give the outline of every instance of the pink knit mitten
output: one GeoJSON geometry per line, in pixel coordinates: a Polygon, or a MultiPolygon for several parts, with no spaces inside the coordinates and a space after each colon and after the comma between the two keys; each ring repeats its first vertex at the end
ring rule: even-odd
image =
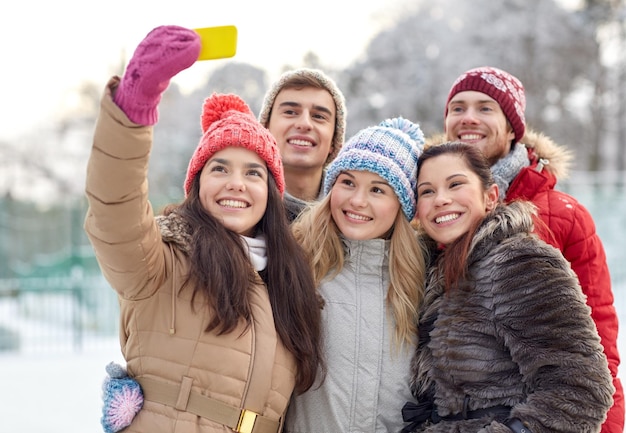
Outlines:
{"type": "Polygon", "coordinates": [[[168,86],[171,78],[181,71],[189,67],[197,60],[201,47],[200,37],[195,31],[181,27],[168,25],[158,27],[152,30],[137,47],[127,67],[121,82],[114,95],[114,101],[128,117],[132,121],[141,125],[154,125],[158,119],[158,106],[162,94],[168,86]]]}

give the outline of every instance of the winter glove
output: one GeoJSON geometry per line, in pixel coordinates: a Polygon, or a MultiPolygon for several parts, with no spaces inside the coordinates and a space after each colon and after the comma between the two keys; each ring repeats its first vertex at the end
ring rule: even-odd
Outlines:
{"type": "Polygon", "coordinates": [[[118,364],[111,362],[105,367],[108,374],[103,383],[102,390],[103,405],[101,423],[105,433],[115,433],[130,425],[135,416],[143,406],[143,394],[139,383],[135,380],[129,377],[125,369],[118,364]]]}
{"type": "Polygon", "coordinates": [[[114,93],[114,101],[132,122],[142,125],[153,125],[157,123],[158,117],[158,106],[162,94],[168,86],[171,78],[181,71],[190,67],[198,58],[201,48],[200,37],[195,31],[181,27],[168,25],[157,27],[151,31],[137,47],[127,67],[120,84],[114,93]]]}

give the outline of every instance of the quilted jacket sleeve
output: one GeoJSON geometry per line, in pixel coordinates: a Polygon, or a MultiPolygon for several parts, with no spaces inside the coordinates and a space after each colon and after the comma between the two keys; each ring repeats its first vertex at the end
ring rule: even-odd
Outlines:
{"type": "Polygon", "coordinates": [[[109,81],[101,102],[101,111],[96,125],[92,149],[87,168],[86,191],[89,207],[85,222],[85,229],[94,249],[103,274],[114,289],[124,298],[130,299],[148,296],[152,293],[141,292],[152,286],[155,291],[159,284],[148,284],[159,277],[157,270],[163,268],[163,247],[148,196],[147,172],[152,140],[152,127],[133,124],[112,101],[111,92],[120,81],[115,77],[109,81]]]}

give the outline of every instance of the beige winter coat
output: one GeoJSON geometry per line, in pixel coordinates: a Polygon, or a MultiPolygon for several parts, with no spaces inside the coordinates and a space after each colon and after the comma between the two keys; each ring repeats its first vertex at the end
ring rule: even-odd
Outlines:
{"type": "MultiPolygon", "coordinates": [[[[295,384],[296,363],[277,336],[267,291],[261,280],[249,295],[254,323],[246,331],[243,324],[226,336],[204,331],[211,317],[200,296],[196,296],[193,309],[191,303],[192,287],[180,288],[188,270],[188,261],[184,246],[163,235],[148,199],[147,171],[152,139],[152,127],[137,126],[112,102],[111,91],[120,81],[114,77],[108,84],[101,103],[101,111],[96,127],[92,151],[88,165],[86,188],[89,205],[85,228],[95,250],[103,273],[112,287],[117,291],[120,303],[120,336],[121,348],[130,377],[155,379],[160,382],[172,384],[191,383],[191,390],[237,408],[246,408],[278,422],[283,415],[295,384]]],[[[189,412],[147,400],[132,424],[124,432],[175,433],[233,432],[230,428],[189,412]]]]}

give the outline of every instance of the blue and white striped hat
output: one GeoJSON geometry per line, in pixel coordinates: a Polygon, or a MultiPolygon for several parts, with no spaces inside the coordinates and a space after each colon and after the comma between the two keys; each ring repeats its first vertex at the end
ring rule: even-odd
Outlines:
{"type": "Polygon", "coordinates": [[[346,142],[337,156],[329,165],[327,169],[323,193],[328,194],[335,182],[340,172],[350,170],[374,172],[387,181],[394,190],[400,202],[404,214],[409,221],[413,219],[416,211],[416,187],[417,161],[422,152],[424,144],[424,136],[418,124],[413,123],[401,117],[384,120],[377,126],[365,128],[354,135],[346,142]]]}

